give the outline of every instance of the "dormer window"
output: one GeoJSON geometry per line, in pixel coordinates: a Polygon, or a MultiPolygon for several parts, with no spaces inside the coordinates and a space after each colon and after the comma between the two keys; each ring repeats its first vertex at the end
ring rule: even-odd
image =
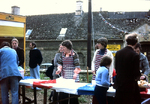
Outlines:
{"type": "Polygon", "coordinates": [[[26,34],[26,39],[28,39],[28,38],[32,32],[34,30],[32,29],[27,29],[26,33],[25,36],[26,34]]]}
{"type": "Polygon", "coordinates": [[[67,29],[68,28],[62,28],[58,37],[56,38],[59,40],[64,40],[67,29]]]}

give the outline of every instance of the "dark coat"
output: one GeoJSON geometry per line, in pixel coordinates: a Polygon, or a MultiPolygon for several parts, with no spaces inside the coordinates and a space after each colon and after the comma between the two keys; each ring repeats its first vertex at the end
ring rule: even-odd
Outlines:
{"type": "Polygon", "coordinates": [[[115,100],[116,98],[116,104],[140,104],[140,95],[139,88],[137,82],[137,81],[140,77],[139,62],[139,55],[134,51],[132,47],[128,46],[126,46],[126,47],[118,51],[117,52],[115,58],[115,64],[116,74],[117,72],[116,80],[115,84],[117,84],[116,95],[115,100]]]}
{"type": "Polygon", "coordinates": [[[41,51],[38,49],[32,49],[34,50],[30,50],[29,57],[29,67],[31,68],[35,68],[37,65],[37,63],[40,67],[40,63],[41,64],[43,59],[42,56],[41,51]]]}
{"type": "Polygon", "coordinates": [[[24,60],[24,50],[22,48],[18,47],[17,47],[16,51],[19,58],[19,66],[23,66],[24,60]]]}

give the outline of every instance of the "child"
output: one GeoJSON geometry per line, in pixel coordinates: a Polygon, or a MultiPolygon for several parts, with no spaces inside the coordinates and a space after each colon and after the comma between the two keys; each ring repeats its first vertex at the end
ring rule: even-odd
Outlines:
{"type": "Polygon", "coordinates": [[[101,61],[100,64],[100,66],[98,70],[97,71],[95,81],[96,81],[96,85],[94,91],[94,95],[96,96],[97,100],[99,103],[100,104],[107,104],[106,99],[106,94],[108,89],[110,85],[109,71],[109,67],[110,67],[112,61],[111,57],[107,56],[104,56],[101,61]]]}

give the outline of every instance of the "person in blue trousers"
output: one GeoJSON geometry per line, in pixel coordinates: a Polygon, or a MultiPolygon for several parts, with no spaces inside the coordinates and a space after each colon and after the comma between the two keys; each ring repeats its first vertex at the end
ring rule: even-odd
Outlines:
{"type": "MultiPolygon", "coordinates": [[[[40,64],[41,64],[43,59],[42,56],[41,51],[40,50],[36,48],[36,43],[34,42],[30,42],[29,48],[30,46],[29,58],[29,62],[30,72],[30,76],[35,78],[36,79],[40,79],[40,64]]],[[[35,89],[40,90],[42,89],[37,87],[37,88],[35,89]]],[[[32,88],[33,90],[33,87],[32,88]]]]}
{"type": "Polygon", "coordinates": [[[14,49],[10,48],[10,44],[7,42],[2,42],[0,52],[0,82],[1,90],[2,104],[9,104],[9,98],[8,93],[9,95],[9,89],[11,90],[12,100],[12,104],[19,104],[19,98],[18,94],[19,86],[19,82],[22,78],[22,77],[18,69],[18,57],[16,51],[14,49]]]}
{"type": "Polygon", "coordinates": [[[29,46],[30,47],[29,60],[30,74],[30,76],[34,77],[36,79],[40,79],[40,64],[41,64],[43,59],[42,56],[41,51],[40,50],[36,48],[36,43],[35,42],[31,42],[29,46]]]}

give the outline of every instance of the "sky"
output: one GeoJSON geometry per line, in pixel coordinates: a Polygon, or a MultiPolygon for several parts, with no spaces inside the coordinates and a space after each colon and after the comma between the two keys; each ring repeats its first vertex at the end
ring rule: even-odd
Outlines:
{"type": "MultiPolygon", "coordinates": [[[[71,13],[75,12],[76,8],[76,1],[78,0],[0,0],[0,12],[11,13],[11,6],[16,6],[20,7],[20,15],[26,16],[27,15],[35,15],[48,14],[65,13],[71,13]]],[[[146,11],[146,12],[150,10],[150,0],[91,0],[92,8],[91,10],[94,11],[100,11],[100,8],[102,8],[102,11],[108,11],[112,12],[119,11],[139,11],[146,11]]],[[[88,4],[89,0],[80,0],[83,1],[83,10],[84,12],[88,12],[88,4]]]]}

